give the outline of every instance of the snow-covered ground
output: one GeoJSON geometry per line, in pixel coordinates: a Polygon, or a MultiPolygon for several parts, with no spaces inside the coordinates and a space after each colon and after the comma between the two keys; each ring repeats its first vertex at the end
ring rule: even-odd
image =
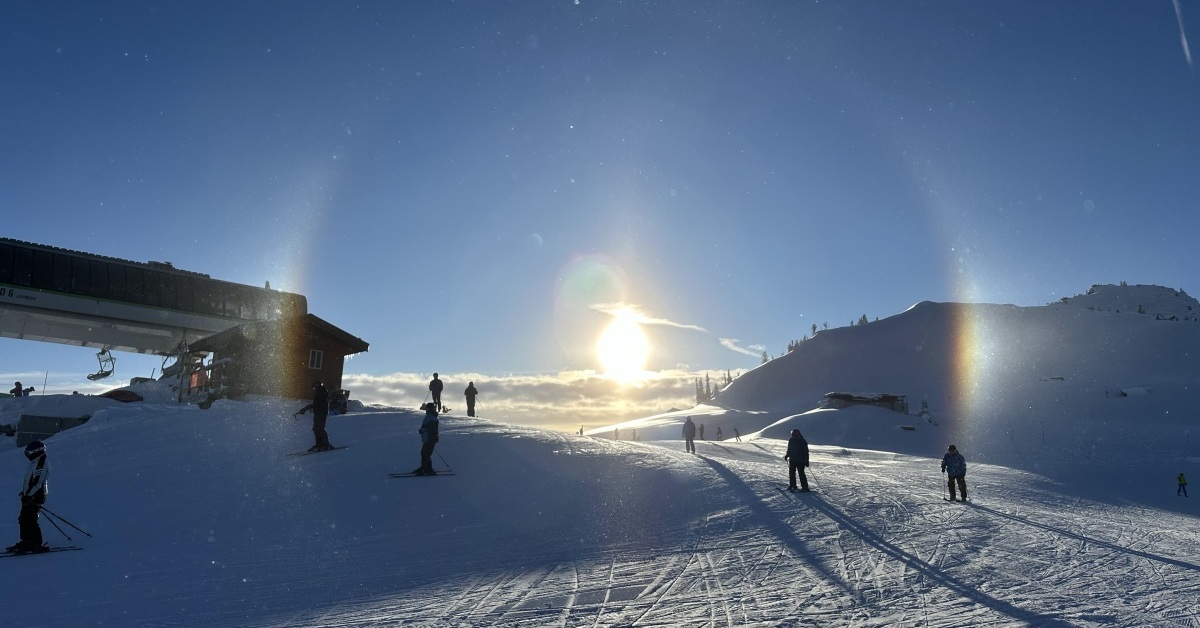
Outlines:
{"type": "MultiPolygon", "coordinates": [[[[444,417],[435,468],[453,467],[454,476],[394,479],[387,474],[417,467],[419,411],[369,408],[329,419],[331,440],[348,449],[289,458],[312,443],[309,417],[291,418],[301,401],[217,402],[210,410],[175,406],[165,394],[134,403],[54,396],[0,400],[0,423],[52,408],[93,414],[90,422],[47,440],[53,468],[49,509],[91,533],[41,522],[47,541],[83,546],[85,550],[0,559],[0,585],[7,595],[5,626],[746,626],[1200,626],[1200,534],[1197,499],[1175,496],[1175,473],[1200,476],[1193,443],[1196,345],[1183,344],[1195,323],[1056,306],[1031,312],[1002,305],[1036,341],[1005,339],[1027,351],[1028,371],[1005,379],[1037,413],[1018,414],[1002,425],[980,425],[935,411],[936,424],[872,407],[802,412],[806,394],[829,383],[796,384],[795,365],[812,365],[803,352],[822,348],[821,333],[803,349],[743,376],[761,402],[738,409],[728,403],[691,409],[712,430],[690,455],[677,437],[683,413],[641,419],[638,442],[612,440],[609,429],[581,437],[459,416],[444,417]],[[1106,360],[1076,361],[1073,370],[1049,372],[1038,342],[1059,354],[1092,350],[1048,341],[1031,319],[1057,316],[1071,313],[1071,343],[1120,330],[1107,341],[1136,363],[1138,382],[1106,360]],[[801,425],[813,443],[812,494],[787,494],[783,435],[801,425]],[[944,502],[938,455],[953,438],[968,457],[970,504],[944,502]],[[715,425],[724,425],[725,441],[714,442],[715,425]],[[801,388],[794,408],[780,402],[801,388]],[[742,442],[732,442],[732,426],[741,425],[742,442]],[[1005,447],[988,443],[1006,434],[1005,447]]],[[[945,392],[903,353],[888,367],[875,355],[844,388],[865,392],[891,380],[912,396],[905,382],[923,382],[936,400],[945,392]]],[[[930,303],[888,320],[827,335],[842,346],[886,343],[891,333],[923,334],[911,321],[939,308],[930,303]]],[[[0,451],[0,487],[9,486],[11,502],[0,501],[0,534],[16,541],[17,490],[26,462],[16,447],[0,451]]],[[[1011,369],[1013,351],[992,347],[989,365],[999,377],[1011,369]]],[[[850,369],[827,357],[823,374],[850,369]]],[[[1013,324],[993,312],[991,330],[1013,324]]],[[[1017,409],[996,391],[993,404],[1017,409]]],[[[931,335],[921,351],[940,351],[931,335]]]]}

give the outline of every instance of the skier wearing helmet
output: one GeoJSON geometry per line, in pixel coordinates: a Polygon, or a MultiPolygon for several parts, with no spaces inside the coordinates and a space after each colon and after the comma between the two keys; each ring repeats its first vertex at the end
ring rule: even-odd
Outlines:
{"type": "Polygon", "coordinates": [[[45,445],[39,441],[33,441],[26,446],[25,453],[29,463],[20,495],[22,505],[18,519],[20,530],[20,542],[8,547],[7,551],[17,553],[39,553],[49,551],[48,547],[43,544],[41,531],[38,521],[40,511],[48,493],[48,481],[50,470],[45,445]]]}
{"type": "Polygon", "coordinates": [[[941,467],[942,472],[947,474],[947,483],[950,501],[956,501],[956,484],[962,497],[963,502],[967,501],[967,491],[965,479],[967,465],[964,457],[958,451],[955,445],[949,445],[947,452],[944,456],[941,467]]]}
{"type": "Polygon", "coordinates": [[[793,429],[788,443],[787,452],[783,458],[789,461],[789,490],[797,490],[796,481],[798,471],[799,474],[801,492],[810,492],[804,468],[809,466],[809,453],[808,444],[802,435],[799,429],[793,429]]]}

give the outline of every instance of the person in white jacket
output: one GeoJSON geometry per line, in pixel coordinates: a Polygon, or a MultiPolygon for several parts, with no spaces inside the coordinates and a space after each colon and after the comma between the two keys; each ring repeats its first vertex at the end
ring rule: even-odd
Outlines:
{"type": "Polygon", "coordinates": [[[38,520],[41,508],[48,494],[48,484],[50,469],[45,445],[39,441],[33,441],[26,446],[25,455],[30,462],[26,472],[20,495],[22,505],[18,519],[20,530],[20,542],[7,548],[8,552],[23,553],[38,553],[48,551],[48,547],[44,545],[38,520]]]}

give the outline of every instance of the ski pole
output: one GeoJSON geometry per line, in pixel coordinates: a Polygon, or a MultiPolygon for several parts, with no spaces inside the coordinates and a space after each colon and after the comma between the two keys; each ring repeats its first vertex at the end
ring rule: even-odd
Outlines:
{"type": "Polygon", "coordinates": [[[451,467],[441,454],[435,450],[435,452],[449,470],[451,467]]]}
{"type": "Polygon", "coordinates": [[[947,488],[947,483],[945,482],[940,482],[940,483],[942,487],[943,495],[943,499],[948,499],[947,488]]]}
{"type": "Polygon", "coordinates": [[[73,542],[72,537],[65,532],[51,517],[47,516],[45,520],[49,521],[69,542],[73,542]]]}
{"type": "Polygon", "coordinates": [[[92,537],[92,535],[59,515],[43,507],[42,506],[41,511],[46,513],[51,516],[66,524],[89,537],[92,537]]]}

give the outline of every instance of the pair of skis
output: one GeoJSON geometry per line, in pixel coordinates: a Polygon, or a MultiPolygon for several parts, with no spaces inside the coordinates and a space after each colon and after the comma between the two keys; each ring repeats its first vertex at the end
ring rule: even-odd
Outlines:
{"type": "Polygon", "coordinates": [[[290,457],[303,456],[348,448],[348,446],[337,446],[326,449],[308,450],[297,452],[293,452],[284,455],[290,457]]]}
{"type": "Polygon", "coordinates": [[[456,475],[453,470],[448,469],[443,471],[438,471],[434,474],[419,474],[414,472],[398,473],[389,473],[389,477],[396,478],[419,477],[428,477],[449,476],[456,475]]]}
{"type": "Polygon", "coordinates": [[[18,552],[10,551],[0,552],[0,558],[4,558],[37,555],[59,552],[81,550],[85,548],[71,545],[73,546],[63,546],[49,547],[47,550],[39,552],[34,552],[28,551],[18,552]]]}

